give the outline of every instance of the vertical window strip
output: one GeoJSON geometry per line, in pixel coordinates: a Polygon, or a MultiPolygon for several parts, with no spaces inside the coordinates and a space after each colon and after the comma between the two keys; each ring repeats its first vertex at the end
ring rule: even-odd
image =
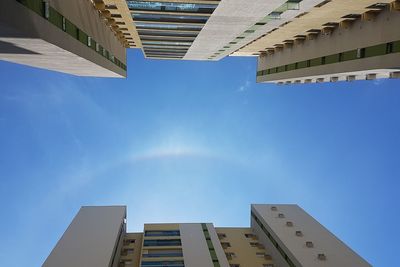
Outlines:
{"type": "Polygon", "coordinates": [[[215,249],[211,240],[211,238],[206,224],[204,223],[200,224],[202,225],[203,232],[206,240],[209,251],[214,267],[220,267],[219,261],[215,251],[215,249]]]}

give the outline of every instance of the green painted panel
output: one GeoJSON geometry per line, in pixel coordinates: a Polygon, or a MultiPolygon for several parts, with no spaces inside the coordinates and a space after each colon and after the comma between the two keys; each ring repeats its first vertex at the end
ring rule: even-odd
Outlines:
{"type": "Polygon", "coordinates": [[[299,69],[304,68],[308,67],[307,66],[307,60],[305,61],[298,62],[297,68],[299,69]]]}
{"type": "Polygon", "coordinates": [[[68,33],[68,34],[76,39],[78,38],[78,33],[77,35],[78,29],[78,28],[68,20],[66,20],[66,33],[68,33]]]}
{"type": "Polygon", "coordinates": [[[213,261],[216,260],[218,260],[217,254],[216,254],[215,250],[210,250],[210,254],[213,261]]]}
{"type": "Polygon", "coordinates": [[[357,50],[350,50],[352,51],[347,51],[342,53],[342,61],[345,61],[357,59],[357,50]]]}
{"type": "Polygon", "coordinates": [[[400,41],[396,41],[395,43],[394,41],[393,47],[393,51],[394,53],[399,52],[400,52],[400,41]]]}
{"type": "Polygon", "coordinates": [[[92,39],[91,42],[91,46],[90,47],[94,50],[96,50],[96,46],[97,42],[96,41],[92,39]]]}
{"type": "Polygon", "coordinates": [[[386,44],[381,44],[379,45],[368,47],[365,49],[365,57],[370,57],[384,55],[386,54],[386,44]]]}
{"type": "Polygon", "coordinates": [[[325,57],[325,64],[331,64],[339,62],[339,54],[333,54],[335,55],[330,55],[325,57]]]}
{"type": "Polygon", "coordinates": [[[50,12],[49,20],[52,24],[61,29],[63,28],[63,16],[58,12],[54,9],[50,7],[49,13],[50,12]]]}
{"type": "Polygon", "coordinates": [[[310,62],[310,67],[322,65],[322,58],[313,58],[315,59],[311,59],[310,62]]]}
{"type": "Polygon", "coordinates": [[[79,41],[84,44],[87,45],[88,43],[88,35],[84,32],[80,30],[79,31],[79,41]]]}
{"type": "Polygon", "coordinates": [[[295,63],[291,64],[289,64],[287,68],[288,71],[295,70],[295,63]]]}

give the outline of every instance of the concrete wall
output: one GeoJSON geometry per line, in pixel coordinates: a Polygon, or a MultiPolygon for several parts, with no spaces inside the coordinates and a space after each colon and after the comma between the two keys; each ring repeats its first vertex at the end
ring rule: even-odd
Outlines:
{"type": "Polygon", "coordinates": [[[290,267],[286,260],[285,260],[268,237],[265,234],[258,224],[257,224],[253,218],[251,220],[251,227],[254,232],[257,236],[262,244],[265,246],[272,258],[275,267],[290,267]]]}
{"type": "MultiPolygon", "coordinates": [[[[267,1],[263,0],[254,0],[250,3],[246,0],[222,0],[188,51],[184,58],[184,59],[195,60],[206,60],[207,58],[240,35],[250,27],[254,25],[258,21],[263,18],[286,1],[287,0],[271,0],[267,1]]],[[[222,55],[218,57],[218,59],[222,57],[222,55]]]]}
{"type": "Polygon", "coordinates": [[[363,259],[341,241],[309,215],[297,205],[252,205],[252,210],[267,228],[287,254],[294,257],[300,266],[311,267],[323,266],[326,267],[367,267],[372,266],[363,259]],[[327,260],[322,260],[318,259],[318,254],[324,254],[327,260]],[[313,242],[313,247],[306,247],[307,240],[313,242]],[[299,230],[302,232],[302,236],[298,236],[294,233],[299,230]],[[294,226],[287,226],[288,221],[292,222],[294,226]],[[278,209],[275,211],[270,208],[274,206],[278,209]],[[283,214],[283,219],[278,215],[283,214]]]}
{"type": "Polygon", "coordinates": [[[207,244],[204,235],[201,224],[197,223],[190,224],[186,223],[184,224],[180,224],[179,228],[181,233],[182,248],[184,257],[184,262],[186,267],[212,267],[214,266],[212,262],[207,244]]]}
{"type": "Polygon", "coordinates": [[[125,227],[124,220],[126,217],[126,207],[122,206],[106,206],[102,207],[82,207],[53,250],[42,266],[47,267],[106,267],[115,266],[117,259],[114,260],[113,256],[121,254],[117,247],[125,234],[125,227]]]}
{"type": "MultiPolygon", "coordinates": [[[[400,32],[395,25],[400,25],[400,12],[386,10],[381,13],[373,20],[357,20],[349,29],[337,27],[330,35],[324,35],[320,34],[316,39],[303,41],[305,43],[296,44],[291,48],[286,48],[271,55],[260,56],[258,62],[258,70],[262,70],[306,60],[338,53],[388,42],[400,40],[400,32]]],[[[382,77],[388,77],[391,71],[398,71],[400,68],[400,53],[360,59],[306,68],[262,76],[257,79],[258,82],[273,81],[301,80],[310,79],[314,81],[320,76],[326,80],[331,76],[339,76],[339,80],[345,80],[347,75],[355,74],[360,76],[370,73],[378,73],[382,77]]]]}
{"type": "MultiPolygon", "coordinates": [[[[26,65],[63,72],[75,75],[84,76],[115,77],[122,77],[126,76],[126,72],[109,60],[100,55],[92,49],[61,30],[43,18],[14,0],[2,0],[0,3],[0,59],[26,65]]],[[[92,37],[124,63],[126,62],[125,48],[118,42],[110,30],[99,17],[97,12],[89,1],[73,0],[69,1],[53,0],[49,3],[55,7],[58,11],[92,37]]]]}
{"type": "Polygon", "coordinates": [[[104,18],[101,17],[98,12],[88,0],[49,0],[50,5],[60,12],[77,26],[100,43],[105,48],[113,54],[124,63],[126,63],[126,49],[121,44],[114,34],[105,23],[104,18]]]}

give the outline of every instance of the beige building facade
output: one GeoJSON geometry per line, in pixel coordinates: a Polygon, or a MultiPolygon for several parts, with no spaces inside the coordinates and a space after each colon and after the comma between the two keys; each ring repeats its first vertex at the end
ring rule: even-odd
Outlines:
{"type": "Polygon", "coordinates": [[[126,77],[126,50],[124,40],[120,38],[102,13],[97,10],[91,1],[73,0],[66,1],[60,0],[1,0],[0,5],[0,59],[8,61],[80,76],[113,77],[126,77]]]}
{"type": "Polygon", "coordinates": [[[126,225],[126,207],[122,206],[94,207],[82,207],[72,222],[42,266],[47,267],[153,267],[292,267],[338,267],[367,267],[372,266],[359,256],[297,205],[269,205],[260,204],[251,206],[251,222],[250,227],[216,227],[211,223],[187,223],[145,224],[143,232],[139,233],[128,233],[126,225]]]}
{"type": "Polygon", "coordinates": [[[400,0],[360,0],[354,1],[340,0],[150,0],[4,0],[0,2],[0,59],[81,76],[127,77],[126,48],[141,49],[146,59],[187,60],[205,60],[216,61],[228,56],[249,56],[258,58],[257,82],[273,82],[281,84],[346,81],[382,78],[400,78],[400,36],[396,26],[400,21],[400,0]]]}

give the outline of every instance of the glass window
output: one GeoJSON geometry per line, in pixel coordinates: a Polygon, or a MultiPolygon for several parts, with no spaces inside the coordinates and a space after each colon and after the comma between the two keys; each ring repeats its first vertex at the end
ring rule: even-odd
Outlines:
{"type": "Polygon", "coordinates": [[[203,25],[194,25],[174,24],[170,24],[150,23],[142,23],[136,22],[138,23],[135,23],[137,29],[149,29],[168,30],[188,31],[200,31],[203,27],[203,25]]]}
{"type": "Polygon", "coordinates": [[[188,32],[170,31],[163,31],[145,30],[139,30],[138,32],[140,36],[162,36],[181,37],[195,37],[199,34],[197,32],[191,33],[193,32],[188,32]]]}
{"type": "Polygon", "coordinates": [[[191,46],[192,42],[183,42],[167,41],[143,41],[142,44],[145,45],[149,44],[150,45],[170,45],[187,46],[191,46]]]}
{"type": "Polygon", "coordinates": [[[184,267],[184,262],[182,261],[143,261],[141,264],[141,266],[152,267],[161,267],[159,266],[166,267],[184,267]]]}
{"type": "Polygon", "coordinates": [[[127,1],[127,4],[130,10],[151,10],[156,11],[177,12],[181,12],[204,13],[212,13],[218,5],[214,4],[210,4],[188,3],[164,2],[156,2],[134,1],[127,1]]]}
{"type": "Polygon", "coordinates": [[[149,21],[170,22],[176,22],[197,23],[202,23],[202,24],[207,22],[208,18],[207,16],[201,16],[181,15],[160,14],[151,14],[137,13],[133,13],[132,16],[134,20],[143,21],[149,21]]]}
{"type": "Polygon", "coordinates": [[[167,240],[169,239],[164,240],[158,239],[160,240],[144,240],[144,246],[181,246],[181,240],[179,239],[173,239],[167,240]]]}
{"type": "Polygon", "coordinates": [[[183,257],[183,253],[181,249],[177,249],[179,250],[149,250],[148,253],[142,255],[142,257],[147,258],[167,257],[183,257]]]}

